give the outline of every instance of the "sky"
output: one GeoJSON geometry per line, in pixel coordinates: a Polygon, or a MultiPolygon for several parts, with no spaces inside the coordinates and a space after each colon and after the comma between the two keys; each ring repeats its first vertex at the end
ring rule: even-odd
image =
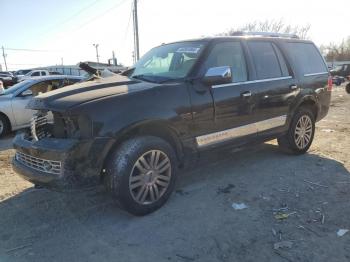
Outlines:
{"type": "MultiPolygon", "coordinates": [[[[0,0],[0,21],[1,25],[0,46],[4,46],[9,70],[21,69],[50,65],[62,64],[62,58],[65,65],[76,64],[81,61],[96,61],[96,52],[93,44],[99,44],[100,61],[105,62],[112,57],[112,51],[115,52],[118,62],[128,66],[132,65],[133,37],[133,26],[131,13],[132,0],[0,0]]],[[[321,0],[246,0],[242,1],[234,0],[139,0],[138,8],[139,18],[140,53],[143,54],[153,47],[168,42],[214,35],[243,25],[249,22],[269,19],[278,20],[282,19],[285,23],[297,26],[312,25],[309,34],[311,39],[318,45],[341,41],[350,35],[349,16],[349,9],[343,7],[348,5],[349,0],[336,0],[336,6],[332,6],[329,1],[321,0]]],[[[1,55],[0,62],[4,70],[4,62],[1,55]]]]}

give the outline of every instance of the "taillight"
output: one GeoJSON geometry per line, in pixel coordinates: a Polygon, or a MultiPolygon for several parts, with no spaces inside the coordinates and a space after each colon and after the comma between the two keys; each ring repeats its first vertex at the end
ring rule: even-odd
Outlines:
{"type": "Polygon", "coordinates": [[[332,76],[329,76],[328,79],[328,85],[327,89],[328,91],[332,91],[333,89],[333,81],[332,76]]]}

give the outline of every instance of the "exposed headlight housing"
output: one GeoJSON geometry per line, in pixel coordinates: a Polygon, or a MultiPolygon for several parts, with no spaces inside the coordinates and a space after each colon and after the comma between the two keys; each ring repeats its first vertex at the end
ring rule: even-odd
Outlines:
{"type": "Polygon", "coordinates": [[[91,121],[88,117],[84,116],[65,115],[58,113],[54,113],[54,137],[61,138],[76,138],[81,139],[88,138],[92,137],[92,125],[91,121]]]}

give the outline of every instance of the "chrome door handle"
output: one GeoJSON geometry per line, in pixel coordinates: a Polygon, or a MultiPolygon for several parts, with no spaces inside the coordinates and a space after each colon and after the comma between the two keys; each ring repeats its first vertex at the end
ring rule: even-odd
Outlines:
{"type": "Polygon", "coordinates": [[[249,91],[248,91],[241,93],[241,96],[245,98],[251,97],[252,95],[253,94],[249,91]]]}
{"type": "Polygon", "coordinates": [[[297,88],[299,87],[295,84],[291,84],[293,85],[290,85],[290,89],[293,90],[299,89],[297,88]]]}

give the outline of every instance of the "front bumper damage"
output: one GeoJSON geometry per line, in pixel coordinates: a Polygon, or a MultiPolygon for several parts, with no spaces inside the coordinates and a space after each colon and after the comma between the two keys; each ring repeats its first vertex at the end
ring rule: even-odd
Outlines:
{"type": "Polygon", "coordinates": [[[13,143],[16,150],[16,154],[12,161],[12,165],[15,172],[25,179],[35,184],[41,185],[45,187],[52,188],[60,190],[82,188],[98,184],[101,180],[101,172],[104,163],[104,159],[113,143],[113,140],[109,138],[94,138],[81,140],[77,139],[59,138],[52,138],[48,137],[37,141],[28,139],[28,134],[22,133],[16,136],[13,143]]]}

